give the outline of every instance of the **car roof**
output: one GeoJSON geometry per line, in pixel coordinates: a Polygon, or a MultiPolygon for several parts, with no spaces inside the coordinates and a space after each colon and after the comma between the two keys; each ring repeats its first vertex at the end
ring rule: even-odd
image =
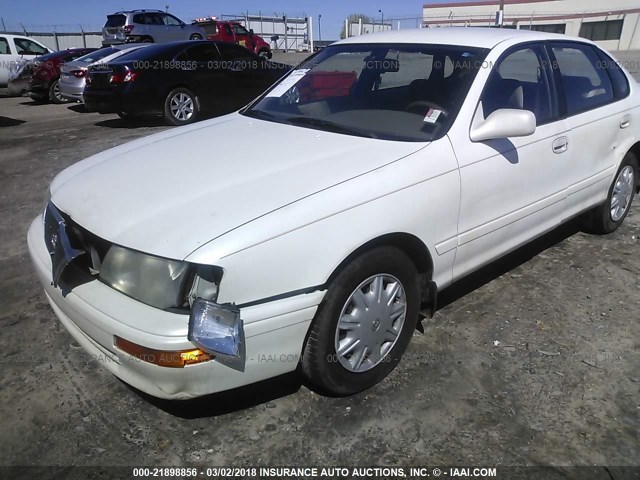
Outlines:
{"type": "Polygon", "coordinates": [[[113,13],[114,14],[110,14],[107,16],[114,15],[121,15],[135,13],[169,13],[162,10],[156,9],[136,9],[132,10],[124,10],[113,13]]]}
{"type": "MultiPolygon", "coordinates": [[[[575,38],[564,35],[533,31],[502,28],[460,27],[432,27],[428,28],[408,29],[374,33],[352,37],[340,41],[335,44],[387,43],[409,43],[464,46],[469,47],[492,48],[505,41],[516,39],[522,42],[528,41],[555,40],[566,40],[575,38]]],[[[585,39],[575,39],[583,41],[585,39]]]]}

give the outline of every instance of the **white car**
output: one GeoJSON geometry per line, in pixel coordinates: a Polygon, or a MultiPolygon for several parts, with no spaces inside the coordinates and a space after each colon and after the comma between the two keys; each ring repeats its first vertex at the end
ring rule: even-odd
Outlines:
{"type": "Polygon", "coordinates": [[[28,37],[8,34],[0,33],[0,87],[5,87],[12,78],[16,76],[20,69],[27,61],[44,54],[52,53],[52,50],[40,43],[28,37]]]}
{"type": "Polygon", "coordinates": [[[497,29],[444,28],[386,32],[347,39],[322,50],[240,112],[140,139],[85,159],[59,174],[50,187],[50,203],[29,229],[28,244],[36,271],[56,315],[74,338],[117,376],[141,390],[157,397],[184,399],[237,387],[298,369],[310,383],[331,394],[348,395],[375,385],[394,368],[408,345],[420,316],[434,312],[437,292],[466,275],[580,214],[591,232],[610,233],[622,224],[638,186],[638,156],[640,152],[640,96],[638,84],[606,53],[593,43],[560,35],[497,29]]]}

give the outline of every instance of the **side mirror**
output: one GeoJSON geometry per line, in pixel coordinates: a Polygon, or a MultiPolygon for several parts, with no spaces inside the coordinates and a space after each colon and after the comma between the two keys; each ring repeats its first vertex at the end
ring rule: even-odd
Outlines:
{"type": "Polygon", "coordinates": [[[512,137],[523,137],[531,135],[536,132],[536,118],[534,114],[528,110],[512,109],[500,109],[493,112],[485,120],[482,107],[479,107],[476,113],[470,133],[470,139],[474,142],[480,142],[491,140],[502,139],[512,137]]]}
{"type": "Polygon", "coordinates": [[[255,30],[251,29],[249,31],[250,36],[253,37],[254,35],[254,31],[255,30]]]}

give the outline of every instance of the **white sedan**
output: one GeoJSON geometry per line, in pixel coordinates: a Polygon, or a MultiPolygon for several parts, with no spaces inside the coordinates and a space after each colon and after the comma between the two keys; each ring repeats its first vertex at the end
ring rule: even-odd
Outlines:
{"type": "Polygon", "coordinates": [[[60,173],[50,187],[50,202],[31,226],[27,239],[34,265],[54,312],[73,337],[117,376],[141,390],[158,397],[182,399],[230,389],[298,369],[311,384],[333,395],[350,395],[380,382],[400,361],[421,314],[434,313],[438,290],[578,215],[588,230],[601,235],[616,230],[625,219],[637,189],[640,148],[640,88],[627,72],[594,43],[564,36],[504,29],[445,28],[398,31],[361,36],[336,43],[314,55],[242,111],[141,139],[85,159],[60,173]]]}

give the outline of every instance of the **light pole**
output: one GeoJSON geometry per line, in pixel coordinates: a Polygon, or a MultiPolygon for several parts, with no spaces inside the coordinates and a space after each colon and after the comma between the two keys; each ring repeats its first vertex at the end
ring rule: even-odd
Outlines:
{"type": "Polygon", "coordinates": [[[384,14],[382,10],[380,9],[379,8],[378,12],[381,13],[381,18],[382,16],[381,22],[382,24],[381,31],[384,31],[384,14]]]}
{"type": "Polygon", "coordinates": [[[322,16],[320,13],[318,16],[318,29],[319,41],[322,41],[321,34],[321,20],[322,16]]]}

